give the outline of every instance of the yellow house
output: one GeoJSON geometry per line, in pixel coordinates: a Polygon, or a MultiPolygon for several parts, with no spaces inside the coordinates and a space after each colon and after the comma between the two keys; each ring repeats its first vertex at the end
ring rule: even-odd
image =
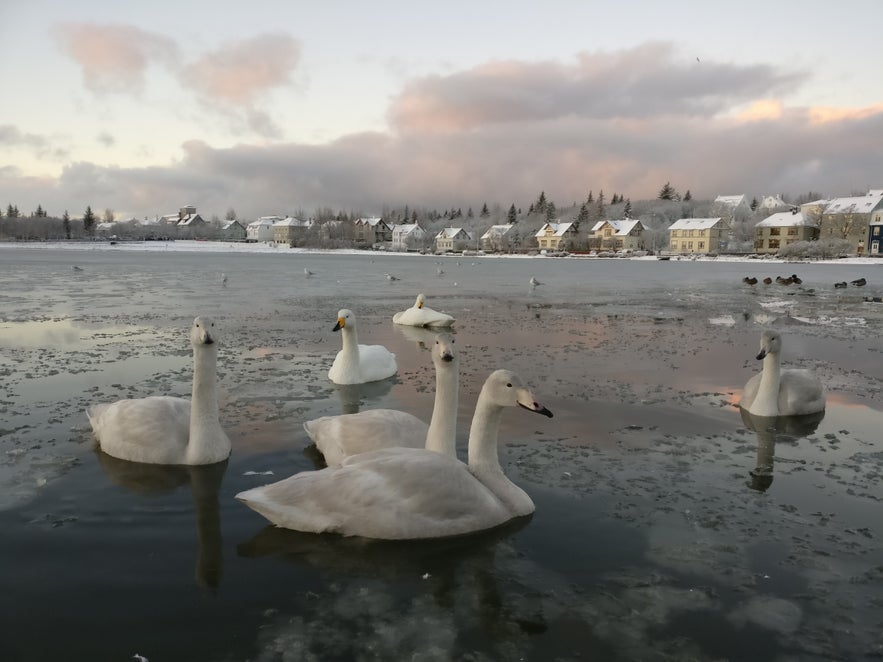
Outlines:
{"type": "Polygon", "coordinates": [[[670,226],[669,231],[670,238],[669,243],[670,252],[686,254],[695,253],[714,253],[719,251],[728,230],[728,226],[722,217],[714,218],[687,218],[678,220],[670,226]]]}
{"type": "Polygon", "coordinates": [[[573,222],[557,223],[547,222],[534,235],[540,249],[556,251],[566,250],[577,247],[577,229],[573,222]]]}
{"type": "Polygon", "coordinates": [[[793,211],[775,213],[760,221],[755,227],[754,250],[757,253],[775,254],[781,248],[797,241],[808,241],[818,238],[818,224],[795,207],[793,211]]]}
{"type": "Polygon", "coordinates": [[[643,234],[644,228],[640,220],[625,219],[623,220],[607,220],[597,222],[592,228],[589,235],[589,248],[596,250],[606,250],[629,251],[644,250],[643,234]]]}

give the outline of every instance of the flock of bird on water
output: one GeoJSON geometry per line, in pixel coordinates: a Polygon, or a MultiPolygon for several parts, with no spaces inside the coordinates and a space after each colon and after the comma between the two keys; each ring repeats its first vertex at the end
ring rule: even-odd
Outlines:
{"type": "MultiPolygon", "coordinates": [[[[775,277],[775,282],[781,285],[801,284],[803,281],[798,275],[794,274],[786,277],[780,276],[775,277]]],[[[864,277],[851,281],[850,284],[857,287],[865,286],[868,283],[864,277]]],[[[751,285],[755,285],[759,282],[758,278],[746,276],[742,280],[742,282],[751,285]]],[[[759,281],[768,286],[774,282],[773,278],[768,276],[759,281]]],[[[848,288],[847,281],[842,281],[834,284],[834,288],[848,288]]]]}
{"type": "MultiPolygon", "coordinates": [[[[300,472],[278,482],[242,491],[235,497],[279,527],[301,531],[390,540],[438,538],[479,532],[534,512],[535,505],[527,493],[507,478],[498,460],[497,442],[500,420],[506,407],[518,407],[552,418],[552,413],[537,401],[529,387],[511,370],[496,370],[488,376],[477,399],[468,439],[467,463],[456,455],[456,425],[459,402],[459,360],[454,336],[449,332],[455,318],[427,307],[421,293],[413,306],[394,315],[393,323],[436,330],[432,355],[436,383],[434,405],[429,424],[409,413],[390,409],[375,409],[306,421],[303,428],[325,458],[326,468],[300,472]]],[[[220,423],[216,374],[218,330],[213,320],[202,315],[194,320],[190,334],[194,367],[191,399],[159,395],[94,405],[86,411],[100,450],[121,460],[164,465],[207,465],[227,460],[233,447],[220,423]]],[[[755,417],[811,416],[825,410],[826,398],[822,384],[810,370],[781,368],[782,336],[777,330],[762,332],[757,360],[763,360],[763,369],[746,383],[739,407],[755,417]]],[[[334,384],[362,384],[391,378],[397,371],[396,356],[383,346],[358,344],[356,315],[349,309],[339,310],[333,331],[340,331],[343,343],[327,375],[334,384]]],[[[796,274],[784,280],[801,283],[796,274]]],[[[852,284],[865,285],[864,278],[852,284]]]]}

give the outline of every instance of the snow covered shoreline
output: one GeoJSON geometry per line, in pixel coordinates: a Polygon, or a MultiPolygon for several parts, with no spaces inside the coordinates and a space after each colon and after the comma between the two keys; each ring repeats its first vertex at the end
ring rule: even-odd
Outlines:
{"type": "MultiPolygon", "coordinates": [[[[191,240],[169,241],[120,241],[113,243],[106,241],[80,242],[0,242],[0,249],[35,250],[53,250],[79,252],[90,251],[186,252],[209,253],[293,255],[316,254],[363,255],[380,255],[394,257],[420,256],[420,253],[405,253],[389,251],[370,251],[354,249],[336,249],[290,248],[282,244],[260,242],[250,243],[214,242],[191,240]]],[[[716,256],[682,256],[672,255],[670,261],[694,261],[786,264],[793,263],[877,265],[883,266],[883,257],[851,257],[825,260],[742,256],[730,255],[716,256]]],[[[516,254],[483,254],[471,252],[467,255],[454,254],[439,256],[429,253],[424,257],[449,258],[456,257],[481,258],[532,259],[536,258],[563,259],[557,256],[516,254]]],[[[582,255],[567,255],[565,259],[614,260],[658,260],[654,255],[635,257],[602,257],[582,255]]]]}

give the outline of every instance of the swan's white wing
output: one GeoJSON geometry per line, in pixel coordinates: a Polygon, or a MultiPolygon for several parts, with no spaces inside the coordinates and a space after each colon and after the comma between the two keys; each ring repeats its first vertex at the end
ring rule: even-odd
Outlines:
{"type": "Polygon", "coordinates": [[[191,404],[187,399],[165,396],[152,396],[146,398],[121,400],[113,403],[96,405],[89,408],[87,412],[94,434],[102,450],[115,457],[136,462],[174,464],[183,463],[189,438],[189,431],[191,404]]]}
{"type": "Polygon", "coordinates": [[[783,416],[792,416],[816,413],[825,409],[826,399],[823,386],[820,381],[811,371],[803,369],[788,369],[781,372],[778,404],[779,408],[779,414],[783,416]]]}
{"type": "Polygon", "coordinates": [[[510,519],[511,515],[490,491],[470,473],[466,465],[456,459],[421,449],[393,448],[351,456],[339,467],[300,473],[282,481],[240,493],[236,497],[278,526],[306,532],[329,532],[381,539],[416,539],[460,535],[494,527],[510,519]]]}
{"type": "Polygon", "coordinates": [[[404,325],[421,327],[428,326],[441,327],[450,326],[455,322],[452,316],[425,307],[419,308],[413,307],[401,312],[395,314],[393,318],[394,323],[404,325]]]}
{"type": "Polygon", "coordinates": [[[318,418],[304,423],[305,430],[323,455],[328,466],[337,466],[348,456],[389,447],[401,447],[424,448],[429,425],[412,415],[401,411],[389,409],[377,409],[351,414],[318,418]]]}
{"type": "Polygon", "coordinates": [[[359,359],[361,374],[364,382],[368,382],[381,380],[393,376],[397,370],[397,366],[394,354],[381,345],[363,345],[359,344],[359,359]]]}

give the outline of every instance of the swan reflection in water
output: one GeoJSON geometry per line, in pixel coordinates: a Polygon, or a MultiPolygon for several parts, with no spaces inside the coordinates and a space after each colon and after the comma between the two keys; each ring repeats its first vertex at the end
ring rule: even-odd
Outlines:
{"type": "Polygon", "coordinates": [[[771,417],[757,416],[748,412],[744,409],[740,408],[742,419],[746,426],[755,432],[757,437],[757,448],[756,467],[750,471],[751,480],[747,484],[751,489],[762,492],[766,491],[771,485],[773,481],[773,469],[776,443],[785,441],[792,442],[815,433],[825,414],[824,410],[816,413],[800,416],[787,416],[771,417]]]}
{"type": "Polygon", "coordinates": [[[530,636],[546,631],[548,621],[538,600],[524,598],[528,590],[514,578],[522,576],[529,562],[514,549],[510,539],[531,521],[532,514],[487,531],[465,536],[415,541],[381,541],[330,534],[310,534],[268,526],[237,547],[239,556],[305,566],[314,575],[328,578],[321,595],[306,593],[293,612],[270,615],[270,621],[259,629],[259,648],[274,650],[296,645],[301,650],[309,650],[320,655],[332,651],[341,659],[364,649],[373,650],[378,659],[405,659],[425,655],[432,659],[455,659],[464,641],[481,641],[496,651],[492,659],[505,659],[511,651],[526,650],[530,636]]]}
{"type": "Polygon", "coordinates": [[[99,464],[113,482],[137,494],[145,495],[170,493],[185,485],[190,485],[196,518],[198,550],[195,577],[199,585],[213,589],[220,585],[222,574],[222,540],[220,520],[219,493],[228,461],[207,465],[160,465],[131,462],[113,457],[100,450],[95,450],[99,464]]]}
{"type": "Polygon", "coordinates": [[[362,405],[368,401],[377,400],[389,394],[393,385],[397,382],[394,375],[393,377],[378,381],[359,384],[344,385],[331,383],[341,403],[341,414],[358,413],[362,405]]]}

